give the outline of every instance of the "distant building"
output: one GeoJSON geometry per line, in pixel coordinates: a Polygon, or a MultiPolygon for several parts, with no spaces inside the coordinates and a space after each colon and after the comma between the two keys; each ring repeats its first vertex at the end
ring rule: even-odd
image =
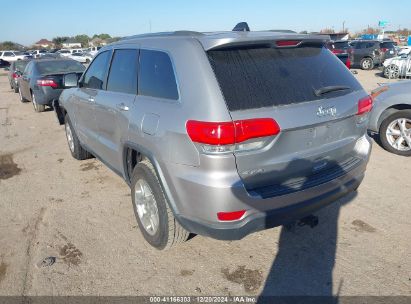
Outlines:
{"type": "Polygon", "coordinates": [[[68,40],[62,43],[63,48],[82,48],[81,43],[78,42],[73,39],[68,39],[68,40]]]}
{"type": "Polygon", "coordinates": [[[107,41],[97,37],[95,38],[94,38],[89,42],[89,46],[92,47],[104,46],[107,45],[107,41]]]}
{"type": "Polygon", "coordinates": [[[46,39],[42,39],[40,40],[34,44],[35,47],[44,48],[50,48],[54,47],[54,43],[53,42],[46,39]]]}

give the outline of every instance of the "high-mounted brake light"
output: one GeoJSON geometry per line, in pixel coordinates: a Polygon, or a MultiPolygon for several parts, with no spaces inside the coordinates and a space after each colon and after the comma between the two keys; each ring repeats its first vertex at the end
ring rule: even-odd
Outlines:
{"type": "Polygon", "coordinates": [[[223,221],[231,221],[238,220],[242,218],[246,212],[246,210],[239,210],[241,211],[227,212],[218,212],[217,215],[218,220],[223,221]]]}
{"type": "Polygon", "coordinates": [[[276,135],[280,132],[280,128],[277,122],[270,118],[256,118],[258,119],[239,120],[232,122],[207,122],[188,120],[186,124],[187,133],[193,142],[210,145],[233,145],[237,143],[241,143],[250,139],[276,135]]]}
{"type": "Polygon", "coordinates": [[[56,88],[58,87],[57,83],[54,80],[50,79],[40,79],[38,80],[37,81],[37,85],[40,86],[47,86],[51,87],[56,88]]]}
{"type": "Polygon", "coordinates": [[[302,42],[298,40],[278,40],[280,41],[276,41],[276,46],[279,47],[287,47],[296,46],[300,44],[302,42]]]}
{"type": "Polygon", "coordinates": [[[371,111],[372,109],[373,104],[373,100],[371,96],[367,96],[367,97],[360,99],[358,103],[358,110],[357,115],[362,115],[371,111]]]}

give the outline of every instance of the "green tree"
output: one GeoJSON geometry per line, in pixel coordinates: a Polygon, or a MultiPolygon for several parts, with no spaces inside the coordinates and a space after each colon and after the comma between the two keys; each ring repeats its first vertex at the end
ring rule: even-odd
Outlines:
{"type": "Polygon", "coordinates": [[[100,33],[102,34],[96,34],[93,36],[93,40],[95,38],[99,38],[105,40],[110,39],[111,37],[110,35],[105,33],[100,33]]]}
{"type": "Polygon", "coordinates": [[[88,47],[88,45],[90,38],[88,35],[82,34],[80,35],[78,35],[74,37],[75,41],[81,43],[82,47],[85,48],[83,47],[88,47]]]}
{"type": "Polygon", "coordinates": [[[69,37],[56,37],[52,39],[53,43],[55,44],[56,48],[61,48],[63,43],[69,39],[69,37]]]}
{"type": "Polygon", "coordinates": [[[0,50],[21,50],[22,48],[22,46],[14,42],[10,41],[5,41],[0,43],[0,50]]]}

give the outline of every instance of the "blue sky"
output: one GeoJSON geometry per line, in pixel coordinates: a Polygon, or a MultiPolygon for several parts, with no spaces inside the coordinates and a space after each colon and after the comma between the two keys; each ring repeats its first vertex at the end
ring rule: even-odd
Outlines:
{"type": "Polygon", "coordinates": [[[286,1],[254,0],[212,0],[202,1],[176,0],[172,1],[122,0],[81,0],[44,2],[29,0],[20,0],[18,9],[16,12],[16,1],[5,1],[1,5],[0,34],[0,41],[10,40],[27,45],[35,42],[42,38],[51,39],[56,36],[70,36],[80,34],[108,33],[113,36],[124,36],[149,32],[151,27],[151,32],[179,30],[183,29],[200,31],[229,30],[239,21],[247,21],[252,30],[277,29],[286,29],[316,31],[326,27],[333,28],[337,31],[341,29],[343,21],[350,30],[355,31],[369,26],[376,26],[379,20],[388,20],[391,24],[387,29],[398,29],[399,26],[411,28],[411,1],[407,0],[394,1],[380,0],[347,0],[343,1],[317,0],[290,0],[286,1]]]}

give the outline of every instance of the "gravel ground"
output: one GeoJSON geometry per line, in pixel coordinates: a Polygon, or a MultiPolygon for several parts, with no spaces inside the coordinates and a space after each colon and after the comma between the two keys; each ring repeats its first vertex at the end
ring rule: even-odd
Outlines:
{"type": "MultiPolygon", "coordinates": [[[[11,92],[5,76],[0,77],[0,295],[280,295],[411,295],[411,249],[410,236],[411,228],[410,179],[411,163],[409,159],[389,154],[375,143],[365,180],[357,193],[319,212],[320,224],[313,229],[306,226],[297,228],[291,232],[280,227],[253,234],[240,241],[219,241],[199,236],[168,252],[159,252],[148,246],[138,230],[132,208],[129,188],[120,178],[95,159],[80,162],[73,159],[68,150],[63,127],[58,125],[53,112],[35,113],[30,103],[21,104],[17,95],[11,92]]],[[[378,82],[388,82],[376,74],[377,70],[369,72],[360,71],[357,76],[368,91],[376,87],[378,82]]]]}

